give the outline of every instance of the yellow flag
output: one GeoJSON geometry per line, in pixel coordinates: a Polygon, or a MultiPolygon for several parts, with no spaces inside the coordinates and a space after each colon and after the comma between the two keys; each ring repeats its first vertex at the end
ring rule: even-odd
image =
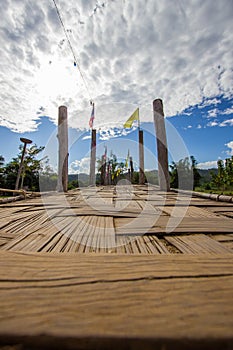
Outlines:
{"type": "Polygon", "coordinates": [[[129,151],[128,149],[127,159],[126,157],[125,167],[128,168],[130,155],[129,156],[129,151]]]}
{"type": "Polygon", "coordinates": [[[124,124],[124,128],[131,128],[133,123],[135,120],[139,120],[139,108],[137,108],[134,112],[124,124]]]}

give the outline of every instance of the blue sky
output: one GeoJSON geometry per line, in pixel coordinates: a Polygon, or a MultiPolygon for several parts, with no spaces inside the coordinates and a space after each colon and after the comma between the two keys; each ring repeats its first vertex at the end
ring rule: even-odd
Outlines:
{"type": "Polygon", "coordinates": [[[57,149],[56,130],[58,105],[68,106],[70,150],[69,163],[71,173],[89,171],[90,132],[87,125],[91,114],[90,99],[94,100],[96,109],[95,127],[98,133],[97,156],[102,155],[105,145],[120,158],[125,158],[129,150],[134,159],[136,168],[138,158],[137,129],[123,130],[123,123],[139,106],[141,125],[144,130],[145,150],[145,169],[157,168],[152,105],[153,98],[161,98],[164,104],[169,152],[169,161],[176,161],[188,155],[194,155],[202,169],[216,166],[218,158],[224,159],[233,154],[233,51],[232,47],[233,31],[233,0],[187,0],[175,0],[167,5],[167,1],[149,0],[108,0],[104,1],[70,0],[68,6],[65,0],[57,0],[57,5],[60,11],[70,42],[75,53],[76,65],[65,34],[60,24],[52,1],[42,0],[38,3],[32,3],[28,0],[17,2],[13,0],[0,0],[2,19],[0,26],[0,48],[1,54],[0,67],[0,154],[4,156],[7,162],[17,154],[21,136],[29,138],[38,145],[47,145],[45,152],[49,156],[51,165],[56,169],[57,161],[57,149]]]}
{"type": "MultiPolygon", "coordinates": [[[[210,105],[204,108],[197,106],[190,108],[183,113],[173,117],[166,118],[167,138],[168,146],[170,151],[169,162],[176,161],[186,156],[194,155],[198,162],[200,168],[208,168],[215,167],[217,159],[224,159],[233,154],[233,127],[233,114],[229,113],[232,106],[232,100],[219,99],[218,107],[215,105],[210,105]],[[176,153],[177,144],[180,140],[184,142],[184,147],[176,153]]],[[[41,117],[36,131],[21,133],[16,133],[5,127],[0,127],[1,138],[0,142],[1,148],[0,154],[2,154],[7,162],[17,154],[20,143],[20,137],[23,136],[30,139],[39,146],[41,145],[46,146],[45,155],[49,156],[50,163],[55,170],[57,167],[57,126],[47,117],[41,117]]],[[[97,129],[97,157],[100,157],[104,152],[104,146],[107,146],[109,156],[112,150],[120,159],[126,158],[129,149],[137,168],[138,158],[138,132],[136,123],[133,129],[127,129],[127,134],[123,136],[124,130],[122,127],[112,129],[112,137],[110,130],[101,130],[97,129]]],[[[69,128],[69,157],[70,173],[83,172],[89,172],[90,130],[78,130],[74,128],[69,128]]],[[[157,168],[157,155],[154,122],[141,123],[141,127],[144,131],[145,159],[145,168],[149,170],[157,168]]],[[[96,112],[98,118],[98,108],[96,112]]]]}

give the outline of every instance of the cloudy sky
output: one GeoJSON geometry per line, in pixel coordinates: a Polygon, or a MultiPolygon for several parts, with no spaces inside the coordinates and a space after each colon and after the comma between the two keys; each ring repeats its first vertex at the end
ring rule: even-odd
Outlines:
{"type": "MultiPolygon", "coordinates": [[[[233,0],[98,0],[55,0],[65,28],[60,23],[55,5],[53,0],[30,1],[26,0],[0,0],[1,12],[0,37],[1,65],[0,74],[0,152],[8,162],[17,152],[20,136],[24,135],[29,136],[39,144],[47,144],[56,127],[58,105],[67,105],[69,115],[69,126],[74,129],[71,133],[76,133],[71,147],[75,151],[70,153],[70,167],[73,171],[82,170],[88,162],[88,152],[90,143],[88,125],[91,111],[90,99],[94,100],[96,109],[95,127],[98,131],[99,144],[108,142],[113,151],[122,157],[127,148],[133,153],[136,143],[135,130],[123,130],[123,124],[135,109],[139,106],[141,125],[150,134],[154,134],[152,100],[160,97],[163,101],[167,122],[173,129],[173,136],[168,140],[172,160],[172,150],[176,143],[172,138],[175,134],[183,140],[186,150],[197,158],[202,167],[213,166],[218,158],[224,159],[233,153],[233,20],[233,0]],[[131,140],[131,146],[126,145],[126,140],[131,140]],[[74,66],[74,54],[77,62],[74,66]]],[[[147,149],[153,153],[153,141],[148,142],[147,149]]],[[[153,168],[148,155],[147,168],[153,168]]]]}

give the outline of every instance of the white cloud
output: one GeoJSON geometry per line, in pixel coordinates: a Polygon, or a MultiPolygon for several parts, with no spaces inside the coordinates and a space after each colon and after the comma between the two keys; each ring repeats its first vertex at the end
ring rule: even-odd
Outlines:
{"type": "Polygon", "coordinates": [[[230,120],[226,120],[220,123],[219,125],[220,127],[233,126],[233,119],[228,119],[230,120]]]}
{"type": "Polygon", "coordinates": [[[201,129],[203,127],[199,124],[198,123],[197,129],[201,129]]]}
{"type": "Polygon", "coordinates": [[[91,135],[87,135],[83,137],[82,140],[86,140],[91,139],[91,135]]]}
{"type": "Polygon", "coordinates": [[[69,167],[69,174],[75,174],[84,173],[89,174],[90,170],[90,159],[89,157],[85,157],[80,160],[76,160],[72,162],[71,163],[69,167]]]}
{"type": "Polygon", "coordinates": [[[198,104],[207,105],[211,102],[217,105],[219,95],[230,98],[233,94],[232,55],[231,49],[233,26],[233,9],[231,0],[214,1],[210,0],[200,1],[172,1],[168,7],[166,1],[153,0],[117,1],[104,1],[105,7],[101,2],[81,0],[59,0],[58,5],[79,64],[86,83],[82,81],[78,68],[74,67],[72,54],[61,27],[52,1],[42,0],[38,2],[7,0],[0,0],[1,5],[0,72],[0,125],[4,125],[13,130],[21,132],[35,130],[39,122],[39,117],[45,115],[57,122],[57,107],[63,104],[67,105],[71,126],[83,129],[87,128],[91,110],[89,104],[90,94],[96,104],[95,128],[104,127],[119,128],[139,104],[142,121],[152,121],[152,99],[160,97],[164,100],[165,115],[172,116],[198,104]],[[85,84],[89,87],[87,92],[85,84]]]}
{"type": "Polygon", "coordinates": [[[206,125],[210,127],[214,127],[218,125],[219,125],[217,121],[212,121],[214,122],[210,122],[206,125]]]}
{"type": "Polygon", "coordinates": [[[222,102],[220,101],[222,100],[216,98],[212,99],[206,99],[197,107],[201,109],[207,107],[207,106],[216,105],[222,102]]]}
{"type": "Polygon", "coordinates": [[[231,141],[225,145],[231,150],[229,150],[227,152],[227,154],[233,156],[233,141],[231,141]]]}
{"type": "Polygon", "coordinates": [[[187,130],[192,128],[194,126],[190,125],[186,126],[188,127],[183,127],[184,130],[187,130]]]}
{"type": "Polygon", "coordinates": [[[105,141],[122,136],[125,136],[130,133],[134,131],[136,127],[134,126],[130,129],[128,129],[114,128],[110,126],[108,127],[106,126],[99,129],[99,139],[101,140],[105,140],[105,141]]]}
{"type": "Polygon", "coordinates": [[[215,117],[217,116],[219,112],[217,108],[216,108],[212,110],[209,110],[208,112],[208,116],[206,117],[210,118],[215,117]]]}
{"type": "Polygon", "coordinates": [[[224,111],[220,114],[226,115],[233,114],[233,106],[229,108],[228,108],[224,111]]]}
{"type": "Polygon", "coordinates": [[[206,169],[217,168],[217,160],[215,161],[209,161],[201,163],[199,163],[197,164],[197,168],[202,169],[206,169]]]}

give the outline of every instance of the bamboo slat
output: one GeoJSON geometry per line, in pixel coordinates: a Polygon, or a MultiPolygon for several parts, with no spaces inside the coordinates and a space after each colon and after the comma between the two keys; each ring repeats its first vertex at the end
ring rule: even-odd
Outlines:
{"type": "Polygon", "coordinates": [[[210,236],[212,237],[210,238],[217,240],[218,242],[233,241],[233,235],[231,234],[215,234],[210,236]]]}
{"type": "MultiPolygon", "coordinates": [[[[89,188],[73,191],[67,194],[65,199],[64,195],[58,194],[24,201],[24,203],[17,203],[0,206],[0,235],[1,249],[19,251],[77,252],[81,253],[97,252],[131,254],[146,254],[157,253],[157,248],[161,248],[159,252],[167,254],[166,241],[162,242],[156,235],[165,235],[198,234],[232,234],[232,219],[221,214],[224,213],[232,213],[233,205],[229,203],[219,203],[199,198],[191,198],[191,205],[187,206],[188,200],[187,196],[171,192],[167,193],[159,191],[154,188],[143,186],[133,186],[129,189],[123,186],[116,190],[112,187],[89,188]],[[142,237],[146,233],[149,237],[142,237]]],[[[219,241],[219,245],[231,252],[232,248],[227,248],[224,239],[219,241]]],[[[201,240],[199,252],[209,249],[203,247],[203,239],[201,240]]],[[[193,241],[189,240],[189,244],[193,245],[198,244],[193,241]]],[[[193,249],[183,248],[183,252],[193,249]]],[[[198,254],[198,249],[194,249],[195,253],[198,254]]]]}
{"type": "Polygon", "coordinates": [[[232,300],[233,276],[233,255],[198,256],[186,255],[146,255],[138,256],[124,255],[85,255],[63,254],[24,254],[8,252],[0,252],[0,263],[2,267],[0,274],[0,306],[1,310],[0,327],[0,345],[9,341],[24,345],[31,349],[38,348],[44,349],[59,348],[67,349],[74,348],[91,349],[89,348],[114,349],[123,348],[140,349],[169,348],[182,349],[231,348],[233,339],[232,300]]]}
{"type": "Polygon", "coordinates": [[[205,235],[201,234],[197,235],[187,235],[189,236],[183,235],[174,237],[170,236],[165,237],[166,240],[184,253],[191,254],[200,254],[207,253],[212,254],[229,253],[233,253],[231,250],[216,241],[205,235]]]}

